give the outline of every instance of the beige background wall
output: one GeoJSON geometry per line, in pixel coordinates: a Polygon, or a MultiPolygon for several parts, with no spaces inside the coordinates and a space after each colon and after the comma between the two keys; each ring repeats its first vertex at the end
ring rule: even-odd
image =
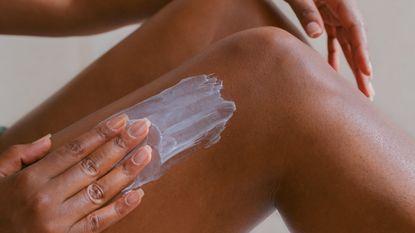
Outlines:
{"type": "MultiPolygon", "coordinates": [[[[93,37],[83,38],[50,39],[0,36],[0,125],[9,125],[32,108],[41,102],[69,80],[89,63],[137,27],[131,26],[117,31],[93,37]]],[[[415,136],[415,107],[414,75],[415,35],[415,1],[409,0],[380,1],[370,0],[360,0],[359,4],[366,19],[369,30],[370,47],[375,73],[374,85],[377,92],[375,104],[398,124],[415,136]]],[[[273,215],[252,232],[256,233],[288,232],[277,215],[273,215]]],[[[325,55],[325,42],[323,38],[312,42],[318,51],[325,55]]],[[[292,13],[282,0],[278,0],[277,4],[281,6],[290,17],[297,22],[292,13]]],[[[342,72],[351,80],[351,75],[346,68],[342,72]]]]}

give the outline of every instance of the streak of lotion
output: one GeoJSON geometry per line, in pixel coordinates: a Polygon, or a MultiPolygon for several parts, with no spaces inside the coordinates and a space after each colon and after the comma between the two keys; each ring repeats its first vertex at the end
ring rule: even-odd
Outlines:
{"type": "MultiPolygon", "coordinates": [[[[196,146],[201,146],[206,148],[216,143],[220,140],[220,135],[236,109],[236,104],[232,101],[227,101],[222,98],[221,93],[224,83],[213,75],[200,75],[191,77],[181,80],[178,84],[163,91],[157,95],[149,98],[128,109],[121,112],[127,114],[130,120],[129,124],[139,119],[146,118],[150,120],[152,124],[146,141],[142,145],[147,144],[151,146],[153,150],[152,155],[152,160],[129,187],[125,191],[133,189],[155,180],[161,177],[167,169],[190,154],[181,153],[196,146]]],[[[128,159],[132,153],[129,153],[125,159],[128,159]]]]}

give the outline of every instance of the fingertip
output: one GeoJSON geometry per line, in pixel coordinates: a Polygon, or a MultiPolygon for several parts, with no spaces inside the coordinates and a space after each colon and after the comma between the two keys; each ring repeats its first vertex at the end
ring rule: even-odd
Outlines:
{"type": "Polygon", "coordinates": [[[132,162],[136,165],[147,165],[151,160],[152,152],[152,148],[148,145],[146,145],[142,147],[132,156],[132,162]]]}
{"type": "Polygon", "coordinates": [[[143,118],[143,120],[148,128],[151,127],[152,123],[151,122],[148,118],[143,118]]]}
{"type": "Polygon", "coordinates": [[[50,149],[52,144],[51,139],[52,134],[50,134],[45,135],[45,136],[30,144],[29,145],[30,150],[31,150],[29,154],[31,154],[40,155],[45,153],[50,149]]]}
{"type": "Polygon", "coordinates": [[[358,61],[359,68],[363,74],[367,75],[367,76],[371,77],[373,72],[373,68],[372,64],[370,60],[369,53],[367,50],[363,49],[361,49],[359,53],[358,51],[358,58],[357,63],[358,61]]]}
{"type": "Polygon", "coordinates": [[[32,145],[42,145],[48,142],[50,142],[50,139],[52,135],[50,134],[48,134],[39,139],[33,142],[32,145]]]}
{"type": "Polygon", "coordinates": [[[25,164],[31,163],[39,159],[45,155],[50,149],[52,144],[51,139],[52,134],[48,134],[30,144],[28,144],[24,145],[22,153],[22,159],[25,164]]]}
{"type": "Polygon", "coordinates": [[[105,123],[108,128],[115,132],[117,132],[125,128],[129,119],[128,115],[124,114],[120,114],[120,115],[115,116],[111,118],[105,123]]]}
{"type": "Polygon", "coordinates": [[[368,82],[368,83],[369,99],[373,102],[374,100],[374,96],[375,98],[376,93],[374,89],[373,84],[370,82],[368,82]]]}
{"type": "Polygon", "coordinates": [[[316,21],[311,21],[306,25],[305,29],[308,35],[312,38],[318,38],[323,32],[323,30],[319,23],[315,22],[316,21]]]}
{"type": "Polygon", "coordinates": [[[367,72],[366,73],[370,79],[373,79],[373,68],[372,64],[370,60],[367,60],[366,67],[367,71],[366,69],[367,72]]]}
{"type": "Polygon", "coordinates": [[[144,196],[144,192],[140,187],[140,189],[129,191],[131,192],[128,192],[125,198],[125,203],[127,206],[136,207],[141,201],[144,196]]]}

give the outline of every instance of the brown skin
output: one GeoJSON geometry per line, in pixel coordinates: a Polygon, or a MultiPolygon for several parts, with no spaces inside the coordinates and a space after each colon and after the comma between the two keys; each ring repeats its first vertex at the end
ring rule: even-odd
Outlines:
{"type": "Polygon", "coordinates": [[[126,128],[128,117],[124,115],[120,115],[95,127],[81,136],[46,155],[51,146],[50,135],[30,144],[14,146],[0,156],[0,189],[4,192],[0,198],[0,231],[7,233],[27,232],[42,233],[71,233],[100,232],[121,219],[137,207],[143,195],[143,190],[134,190],[111,200],[134,179],[151,159],[151,148],[143,147],[134,152],[131,158],[115,168],[110,169],[133,148],[137,146],[148,134],[149,122],[145,120],[138,121],[126,128]],[[98,221],[101,225],[93,224],[98,221]]]}
{"type": "Polygon", "coordinates": [[[57,1],[49,0],[18,0],[14,1],[0,0],[0,7],[1,11],[0,18],[0,34],[28,35],[51,36],[85,35],[97,33],[113,29],[127,24],[136,23],[152,15],[171,0],[111,0],[107,1],[93,0],[86,1],[74,0],[61,0],[57,1]]]}
{"type": "Polygon", "coordinates": [[[415,145],[412,139],[385,119],[365,98],[345,81],[313,50],[286,32],[273,28],[260,28],[241,32],[218,42],[178,68],[112,104],[94,113],[55,135],[53,141],[56,146],[60,145],[94,125],[98,121],[161,91],[187,76],[204,73],[215,72],[225,83],[224,97],[236,101],[237,111],[224,133],[220,143],[208,149],[199,151],[173,169],[160,180],[146,186],[146,198],[139,208],[106,232],[138,232],[142,233],[183,232],[246,232],[278,207],[293,232],[358,232],[411,232],[415,230],[413,189],[411,185],[414,181],[412,171],[415,167],[414,151],[415,145]]]}
{"type": "MultiPolygon", "coordinates": [[[[48,133],[56,132],[85,116],[107,105],[150,82],[165,73],[177,67],[185,61],[194,56],[213,43],[236,32],[251,28],[262,26],[275,26],[288,31],[305,42],[305,40],[298,31],[281,13],[277,8],[272,8],[266,1],[258,0],[213,0],[209,1],[193,0],[175,0],[156,14],[135,32],[94,63],[62,89],[39,107],[22,119],[12,129],[8,131],[2,145],[10,145],[24,141],[30,141],[48,133]]],[[[354,25],[362,25],[357,20],[354,25]]],[[[356,26],[360,31],[364,31],[361,27],[356,26]]],[[[351,11],[358,11],[355,7],[351,11]]]]}
{"type": "Polygon", "coordinates": [[[338,46],[339,42],[349,64],[356,78],[359,89],[367,96],[373,100],[375,92],[370,81],[372,74],[372,66],[369,57],[367,42],[367,36],[365,31],[363,18],[354,0],[286,0],[292,7],[299,19],[303,27],[309,36],[315,38],[320,36],[325,28],[328,35],[327,45],[328,51],[328,62],[335,70],[339,70],[339,56],[340,52],[338,46]]]}
{"type": "MultiPolygon", "coordinates": [[[[185,64],[115,102],[79,121],[52,137],[55,147],[63,144],[112,114],[157,93],[189,75],[215,72],[225,83],[224,97],[236,100],[238,109],[224,133],[220,143],[206,150],[200,151],[173,169],[160,180],[145,187],[147,195],[141,206],[107,232],[246,232],[254,226],[277,206],[294,232],[413,232],[415,227],[414,212],[415,201],[412,196],[412,171],[415,166],[413,155],[415,147],[413,140],[381,116],[365,98],[346,83],[329,67],[315,51],[285,32],[274,28],[259,28],[238,33],[202,50],[198,50],[199,55],[189,60],[177,50],[167,51],[168,59],[162,61],[174,61],[174,54],[178,54],[177,59],[188,60],[185,64]]],[[[118,62],[109,69],[116,73],[133,74],[147,67],[155,73],[157,69],[147,66],[140,67],[141,62],[147,64],[134,49],[140,46],[141,41],[133,40],[139,31],[115,48],[84,72],[83,77],[99,77],[100,71],[116,60],[137,61],[134,65],[118,62]]],[[[28,119],[11,130],[4,138],[5,146],[19,139],[18,135],[24,135],[25,127],[33,128],[37,121],[28,119]]],[[[157,28],[167,24],[162,20],[170,6],[147,23],[147,28],[157,28]]],[[[58,119],[61,124],[68,124],[72,119],[61,120],[60,116],[49,115],[47,119],[58,119]]],[[[157,37],[147,33],[148,42],[157,37]]],[[[164,69],[174,65],[166,62],[164,69]]],[[[42,109],[46,115],[47,103],[42,109]]],[[[103,102],[109,100],[102,94],[103,102]]],[[[205,34],[197,39],[207,38],[205,34]]],[[[108,224],[104,219],[100,224],[108,224]]]]}
{"type": "Polygon", "coordinates": [[[159,77],[163,74],[177,67],[185,61],[196,55],[213,43],[236,32],[255,27],[272,25],[283,28],[300,37],[302,36],[293,26],[277,9],[273,9],[263,1],[245,1],[243,5],[236,1],[211,0],[213,1],[176,0],[170,4],[149,20],[140,28],[77,76],[66,86],[14,126],[7,133],[3,141],[3,145],[10,145],[24,141],[30,141],[51,132],[56,132],[85,116],[117,100],[159,77]]]}

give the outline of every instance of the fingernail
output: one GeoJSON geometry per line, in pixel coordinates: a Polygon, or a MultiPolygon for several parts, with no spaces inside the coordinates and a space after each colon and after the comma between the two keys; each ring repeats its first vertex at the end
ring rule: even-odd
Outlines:
{"type": "Polygon", "coordinates": [[[375,98],[376,93],[371,82],[368,83],[369,95],[369,99],[373,102],[374,100],[374,96],[375,98]]]}
{"type": "Polygon", "coordinates": [[[126,204],[132,206],[130,205],[134,205],[141,200],[144,195],[144,191],[141,189],[137,189],[139,190],[134,190],[129,192],[125,200],[126,204]]]}
{"type": "Polygon", "coordinates": [[[51,136],[51,134],[48,134],[43,137],[39,139],[32,143],[32,145],[37,144],[42,144],[47,141],[50,140],[51,136]]]}
{"type": "Polygon", "coordinates": [[[126,123],[127,119],[128,121],[128,116],[126,114],[122,114],[122,115],[117,116],[111,119],[107,122],[107,126],[112,130],[119,130],[121,128],[125,127],[126,123]]]}
{"type": "Polygon", "coordinates": [[[139,165],[143,164],[146,160],[147,161],[149,156],[151,156],[151,154],[152,150],[150,146],[147,145],[139,149],[139,151],[134,155],[132,160],[134,164],[139,165]]]}
{"type": "Polygon", "coordinates": [[[369,78],[370,76],[370,79],[373,79],[373,67],[371,61],[368,62],[368,63],[370,74],[369,78]]]}
{"type": "Polygon", "coordinates": [[[367,66],[366,66],[368,73],[368,75],[372,76],[373,68],[372,63],[371,63],[368,51],[366,50],[364,53],[365,58],[365,62],[367,66]]]}
{"type": "Polygon", "coordinates": [[[307,24],[306,29],[307,33],[312,37],[315,38],[321,34],[322,32],[322,30],[319,24],[315,22],[309,22],[311,23],[307,24]]]}
{"type": "Polygon", "coordinates": [[[128,130],[128,135],[133,138],[136,138],[144,134],[146,130],[150,127],[151,124],[149,120],[145,118],[143,119],[138,120],[131,125],[128,130]]]}

